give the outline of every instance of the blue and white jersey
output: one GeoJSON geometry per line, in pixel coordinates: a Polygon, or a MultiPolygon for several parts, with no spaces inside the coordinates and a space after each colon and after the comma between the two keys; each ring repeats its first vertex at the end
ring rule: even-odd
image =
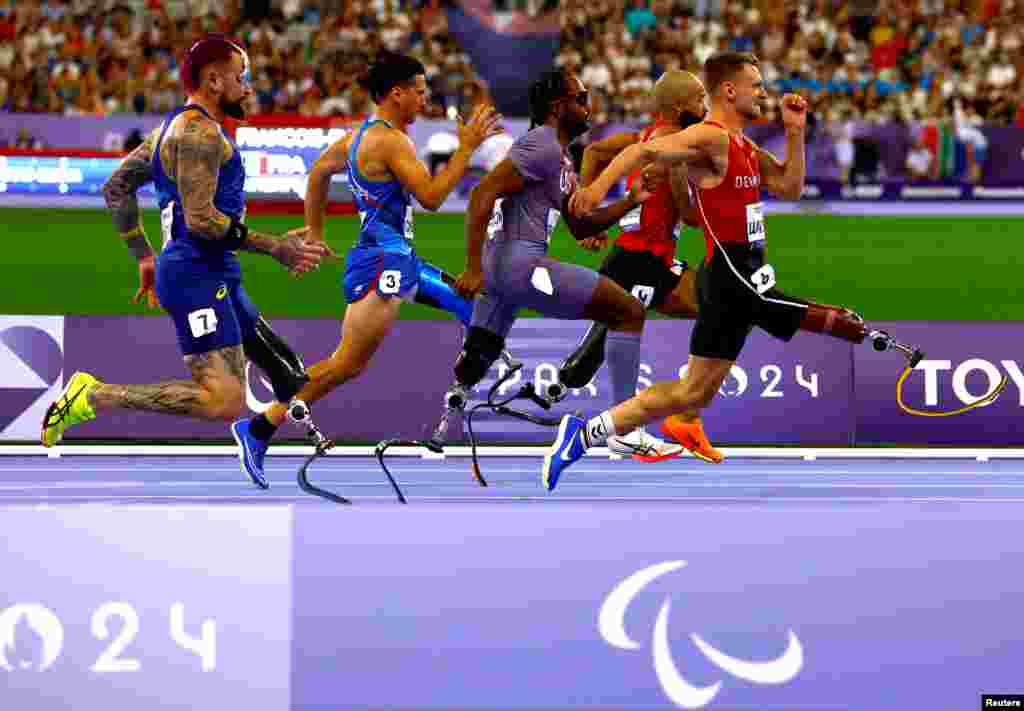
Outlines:
{"type": "MultiPolygon", "coordinates": [[[[209,116],[201,107],[192,105],[177,108],[167,115],[154,150],[153,163],[153,178],[159,201],[164,247],[161,256],[186,259],[200,260],[211,268],[240,274],[240,268],[235,253],[225,248],[224,242],[193,233],[187,228],[181,197],[176,182],[168,176],[160,157],[161,147],[167,131],[177,117],[186,111],[195,110],[209,116]]],[[[216,209],[233,219],[243,220],[245,210],[245,171],[237,145],[225,136],[232,149],[231,157],[220,167],[214,201],[216,209]]]]}
{"type": "Polygon", "coordinates": [[[387,121],[371,116],[360,127],[356,136],[349,149],[347,168],[349,182],[361,220],[361,227],[356,247],[371,247],[382,248],[389,252],[413,254],[413,213],[411,196],[397,179],[374,181],[363,176],[359,170],[356,158],[364,133],[370,127],[377,124],[390,125],[387,121]]]}

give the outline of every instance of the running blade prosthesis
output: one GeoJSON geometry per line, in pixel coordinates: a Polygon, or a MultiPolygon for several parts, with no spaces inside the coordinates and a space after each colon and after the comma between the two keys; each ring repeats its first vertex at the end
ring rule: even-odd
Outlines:
{"type": "Polygon", "coordinates": [[[945,417],[959,415],[994,401],[1006,387],[1008,383],[1008,376],[1004,375],[1001,383],[990,392],[975,401],[957,409],[946,411],[928,411],[917,409],[908,405],[904,401],[902,392],[904,383],[918,364],[924,359],[925,355],[920,349],[901,343],[885,331],[876,330],[870,332],[868,336],[871,340],[874,350],[881,352],[889,350],[896,350],[902,353],[907,359],[907,364],[897,381],[896,388],[896,396],[897,404],[903,412],[911,415],[925,417],[945,417]]]}
{"type": "Polygon", "coordinates": [[[467,411],[462,410],[468,397],[468,393],[462,393],[461,401],[453,406],[451,398],[439,424],[430,440],[401,440],[397,439],[385,440],[377,445],[376,454],[379,462],[386,475],[393,480],[392,476],[384,461],[384,454],[389,447],[399,445],[423,447],[437,454],[442,454],[449,424],[449,419],[455,411],[463,412],[471,449],[471,468],[474,478],[480,486],[487,487],[488,483],[480,470],[477,448],[477,443],[473,427],[473,417],[481,409],[488,409],[496,414],[509,416],[541,426],[558,427],[561,417],[543,417],[509,407],[509,403],[519,399],[529,400],[545,410],[549,410],[553,401],[537,394],[532,383],[525,383],[512,395],[503,399],[496,399],[501,386],[516,375],[524,365],[508,357],[505,362],[509,367],[503,376],[492,385],[485,401],[473,406],[467,411]]]}
{"type": "MultiPolygon", "coordinates": [[[[307,431],[307,437],[314,446],[314,453],[308,457],[298,471],[297,479],[300,487],[304,492],[317,496],[334,503],[347,505],[352,503],[350,500],[313,484],[308,480],[308,471],[313,462],[328,452],[336,444],[331,440],[327,439],[312,421],[310,409],[306,403],[300,400],[294,400],[289,404],[288,415],[289,419],[305,427],[307,431]]],[[[399,502],[405,504],[407,501],[397,483],[385,469],[389,481],[395,492],[399,502]]],[[[380,445],[378,445],[378,460],[380,457],[380,445]]]]}

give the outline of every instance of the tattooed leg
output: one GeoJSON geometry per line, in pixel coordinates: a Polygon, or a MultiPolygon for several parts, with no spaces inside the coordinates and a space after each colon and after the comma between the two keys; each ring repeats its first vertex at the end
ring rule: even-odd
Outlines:
{"type": "Polygon", "coordinates": [[[215,420],[229,420],[237,418],[244,408],[245,390],[244,380],[245,362],[241,345],[186,357],[185,361],[192,372],[193,380],[178,380],[142,385],[100,384],[89,393],[90,404],[97,410],[113,408],[137,410],[215,420]]]}

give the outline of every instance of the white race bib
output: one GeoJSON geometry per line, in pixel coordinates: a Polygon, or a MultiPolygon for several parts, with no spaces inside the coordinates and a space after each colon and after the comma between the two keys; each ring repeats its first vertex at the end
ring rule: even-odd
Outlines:
{"type": "Polygon", "coordinates": [[[547,215],[546,237],[549,244],[553,233],[558,224],[561,217],[561,214],[559,210],[549,209],[547,215]]]}
{"type": "Polygon", "coordinates": [[[174,207],[175,203],[171,200],[161,212],[161,229],[163,240],[163,245],[162,249],[166,248],[167,244],[171,241],[173,233],[174,207]]]}
{"type": "Polygon", "coordinates": [[[750,280],[754,285],[758,294],[763,294],[772,288],[776,285],[776,277],[774,269],[770,264],[765,264],[750,276],[750,280]]]}
{"type": "Polygon", "coordinates": [[[642,207],[638,206],[629,212],[620,219],[619,224],[620,228],[624,231],[632,231],[638,229],[641,223],[641,215],[642,207]]]}
{"type": "Polygon", "coordinates": [[[404,222],[404,235],[407,240],[413,240],[414,236],[414,214],[412,206],[408,204],[406,211],[404,222]]]}
{"type": "Polygon", "coordinates": [[[750,204],[746,206],[747,227],[747,240],[752,243],[765,240],[764,216],[763,212],[764,204],[761,202],[750,204]]]}
{"type": "Polygon", "coordinates": [[[502,204],[505,198],[499,198],[495,202],[491,217],[487,227],[487,235],[488,239],[494,239],[498,232],[502,231],[503,227],[503,219],[502,204]]]}

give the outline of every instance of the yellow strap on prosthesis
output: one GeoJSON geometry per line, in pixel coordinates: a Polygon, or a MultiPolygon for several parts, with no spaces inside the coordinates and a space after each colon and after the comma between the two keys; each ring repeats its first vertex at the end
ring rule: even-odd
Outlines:
{"type": "Polygon", "coordinates": [[[899,407],[905,412],[911,415],[926,417],[942,417],[959,415],[994,401],[1004,389],[1008,383],[1008,377],[1004,375],[1001,383],[992,391],[974,402],[955,410],[947,411],[929,411],[919,410],[908,406],[904,403],[902,395],[902,388],[905,381],[913,369],[908,366],[903,371],[896,384],[896,397],[899,407]]]}

